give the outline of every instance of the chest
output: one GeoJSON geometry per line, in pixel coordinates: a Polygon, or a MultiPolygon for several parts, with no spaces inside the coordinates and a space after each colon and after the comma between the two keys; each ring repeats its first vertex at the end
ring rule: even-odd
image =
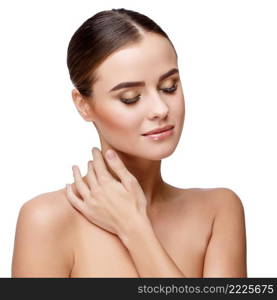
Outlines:
{"type": "MultiPolygon", "coordinates": [[[[83,219],[81,219],[75,239],[75,257],[71,277],[139,277],[137,270],[128,250],[117,236],[109,233],[83,219]]],[[[155,233],[162,246],[180,269],[189,277],[202,277],[204,261],[207,246],[211,232],[211,219],[207,216],[202,215],[197,217],[189,216],[181,219],[177,217],[173,218],[151,218],[152,226],[155,233]]],[[[141,245],[141,250],[143,253],[143,245],[141,245]]],[[[147,254],[144,259],[147,260],[147,254]]]]}

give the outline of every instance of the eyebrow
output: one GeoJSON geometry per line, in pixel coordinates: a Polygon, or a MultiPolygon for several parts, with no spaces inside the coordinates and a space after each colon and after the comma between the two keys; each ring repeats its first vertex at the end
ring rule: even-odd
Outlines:
{"type": "MultiPolygon", "coordinates": [[[[130,82],[123,82],[118,84],[112,88],[109,92],[111,92],[119,89],[131,87],[140,86],[145,86],[145,82],[141,81],[134,81],[130,82]]],[[[159,77],[159,82],[172,75],[179,72],[180,71],[176,68],[173,68],[164,74],[159,77]]]]}

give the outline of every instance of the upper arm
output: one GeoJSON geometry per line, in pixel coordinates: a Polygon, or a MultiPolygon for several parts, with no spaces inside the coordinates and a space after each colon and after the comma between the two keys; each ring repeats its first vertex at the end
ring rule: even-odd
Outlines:
{"type": "Polygon", "coordinates": [[[212,233],[206,252],[203,273],[203,277],[247,277],[246,246],[246,237],[245,220],[243,204],[238,196],[230,189],[221,188],[217,190],[214,195],[214,199],[216,202],[216,215],[214,221],[212,233]]]}
{"type": "Polygon", "coordinates": [[[70,250],[70,242],[65,230],[66,220],[64,213],[61,213],[61,208],[53,198],[53,193],[39,195],[39,196],[30,200],[23,205],[20,210],[17,222],[12,263],[12,277],[68,277],[70,272],[70,265],[71,261],[70,250]]]}

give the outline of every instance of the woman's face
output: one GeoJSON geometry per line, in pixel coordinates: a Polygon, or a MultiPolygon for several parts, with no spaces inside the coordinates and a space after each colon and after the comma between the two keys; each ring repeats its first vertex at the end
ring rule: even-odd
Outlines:
{"type": "Polygon", "coordinates": [[[151,160],[159,160],[170,155],[175,149],[179,141],[183,127],[185,111],[185,103],[178,71],[176,55],[169,41],[158,34],[146,33],[142,41],[119,49],[107,58],[96,70],[98,79],[93,86],[93,96],[91,100],[93,115],[93,121],[99,133],[101,142],[106,146],[127,154],[151,160]],[[164,138],[157,139],[142,135],[147,132],[168,125],[174,125],[172,134],[164,138]],[[127,87],[117,86],[124,82],[133,82],[127,87]],[[160,76],[171,72],[167,76],[159,80],[160,76]]]}

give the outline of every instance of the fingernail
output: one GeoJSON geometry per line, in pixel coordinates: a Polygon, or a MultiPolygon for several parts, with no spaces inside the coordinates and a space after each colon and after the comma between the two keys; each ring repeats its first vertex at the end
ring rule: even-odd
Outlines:
{"type": "Polygon", "coordinates": [[[116,156],[115,152],[113,150],[109,149],[108,151],[107,149],[106,155],[107,159],[111,160],[115,158],[116,156]]]}

